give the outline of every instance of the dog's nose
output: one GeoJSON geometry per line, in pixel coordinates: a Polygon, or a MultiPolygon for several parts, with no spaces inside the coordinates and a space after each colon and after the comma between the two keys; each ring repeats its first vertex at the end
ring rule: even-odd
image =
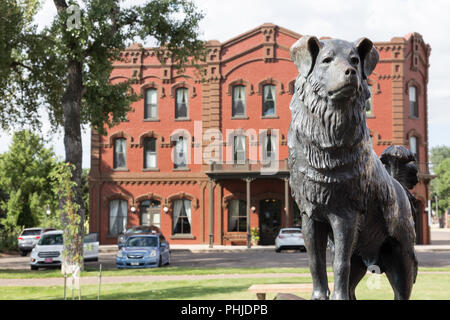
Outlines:
{"type": "Polygon", "coordinates": [[[347,77],[356,75],[356,69],[352,67],[348,67],[345,72],[345,74],[347,77]]]}

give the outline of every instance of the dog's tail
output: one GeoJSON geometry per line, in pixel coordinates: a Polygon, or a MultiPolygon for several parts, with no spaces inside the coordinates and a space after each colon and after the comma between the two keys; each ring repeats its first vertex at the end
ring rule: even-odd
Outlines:
{"type": "Polygon", "coordinates": [[[391,176],[395,178],[405,189],[412,189],[418,182],[418,168],[416,164],[416,159],[413,153],[408,149],[402,146],[395,145],[389,147],[385,149],[381,155],[380,159],[391,176]]]}

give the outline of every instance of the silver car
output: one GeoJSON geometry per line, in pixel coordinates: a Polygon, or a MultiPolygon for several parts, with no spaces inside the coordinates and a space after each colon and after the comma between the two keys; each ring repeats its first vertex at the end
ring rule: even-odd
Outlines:
{"type": "Polygon", "coordinates": [[[19,251],[21,256],[26,256],[29,251],[30,253],[41,237],[43,233],[49,231],[54,230],[56,229],[50,228],[25,228],[21,233],[18,238],[18,245],[19,251]]]}
{"type": "Polygon", "coordinates": [[[299,249],[304,252],[306,251],[305,243],[304,242],[303,235],[300,228],[282,228],[279,233],[275,240],[275,246],[276,252],[280,252],[284,249],[299,249]]]}

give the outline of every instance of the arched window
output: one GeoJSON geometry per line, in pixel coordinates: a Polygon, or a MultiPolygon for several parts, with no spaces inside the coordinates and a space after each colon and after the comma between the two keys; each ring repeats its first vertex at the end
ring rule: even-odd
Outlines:
{"type": "Polygon", "coordinates": [[[145,90],[145,106],[144,115],[145,119],[157,119],[158,117],[158,100],[157,89],[153,88],[150,88],[145,90]]]}
{"type": "Polygon", "coordinates": [[[127,167],[126,158],[126,147],[127,149],[126,143],[126,139],[124,138],[116,138],[114,142],[114,154],[113,165],[114,169],[122,169],[127,167]]]}
{"type": "Polygon", "coordinates": [[[418,140],[416,136],[410,136],[409,141],[410,146],[410,150],[415,156],[417,161],[418,159],[418,140]]]}
{"type": "Polygon", "coordinates": [[[272,84],[267,84],[263,86],[263,95],[262,112],[262,116],[270,116],[275,115],[276,111],[276,86],[272,84]]]}
{"type": "Polygon", "coordinates": [[[246,139],[245,135],[237,135],[233,137],[233,160],[234,164],[245,164],[246,154],[246,139]]]}
{"type": "Polygon", "coordinates": [[[128,215],[128,203],[126,200],[117,199],[109,201],[109,235],[114,236],[118,235],[127,229],[128,215]]]}
{"type": "Polygon", "coordinates": [[[176,96],[175,101],[176,99],[175,108],[175,119],[187,119],[188,117],[188,89],[186,88],[178,88],[176,91],[176,96]]]}
{"type": "Polygon", "coordinates": [[[232,117],[236,117],[245,116],[246,112],[246,90],[245,86],[239,85],[233,87],[232,111],[232,117]]]}
{"type": "Polygon", "coordinates": [[[419,116],[418,106],[417,95],[417,88],[414,86],[410,86],[408,90],[409,90],[409,94],[410,112],[410,116],[418,118],[419,116]]]}
{"type": "Polygon", "coordinates": [[[147,169],[152,169],[157,168],[157,158],[156,143],[156,139],[154,138],[145,138],[144,141],[144,168],[147,169]]]}
{"type": "Polygon", "coordinates": [[[277,138],[275,134],[271,133],[267,133],[262,136],[262,157],[263,163],[267,163],[276,160],[277,150],[277,138]]]}
{"type": "Polygon", "coordinates": [[[245,232],[247,228],[246,200],[233,199],[229,202],[228,207],[228,232],[245,232]]]}
{"type": "Polygon", "coordinates": [[[187,166],[187,141],[184,137],[180,136],[175,142],[174,155],[174,167],[175,169],[180,168],[186,168],[187,166]]]}
{"type": "Polygon", "coordinates": [[[366,100],[365,107],[366,115],[371,116],[373,115],[373,104],[372,95],[373,97],[372,88],[373,88],[372,85],[369,84],[368,87],[370,93],[370,97],[366,100]]]}
{"type": "Polygon", "coordinates": [[[185,199],[177,199],[179,200],[174,200],[173,205],[173,234],[191,234],[192,219],[191,200],[185,199]]]}

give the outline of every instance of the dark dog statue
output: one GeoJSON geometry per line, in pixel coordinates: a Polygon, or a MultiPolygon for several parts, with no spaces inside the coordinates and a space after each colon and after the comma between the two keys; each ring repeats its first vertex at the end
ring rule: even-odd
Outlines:
{"type": "Polygon", "coordinates": [[[319,40],[312,36],[304,36],[291,47],[291,56],[299,71],[295,86],[295,91],[290,107],[292,115],[288,138],[291,191],[302,214],[302,227],[309,258],[314,290],[311,299],[329,299],[329,293],[326,266],[327,237],[334,243],[333,269],[335,273],[333,299],[355,299],[355,288],[370,267],[377,266],[381,272],[385,272],[393,288],[396,299],[409,299],[417,274],[417,261],[414,250],[415,234],[412,202],[415,198],[407,191],[418,182],[414,155],[405,147],[395,146],[387,147],[380,160],[373,150],[365,115],[365,102],[370,96],[367,79],[374,69],[379,59],[378,52],[369,39],[363,38],[355,42],[336,40],[319,40]]]}

